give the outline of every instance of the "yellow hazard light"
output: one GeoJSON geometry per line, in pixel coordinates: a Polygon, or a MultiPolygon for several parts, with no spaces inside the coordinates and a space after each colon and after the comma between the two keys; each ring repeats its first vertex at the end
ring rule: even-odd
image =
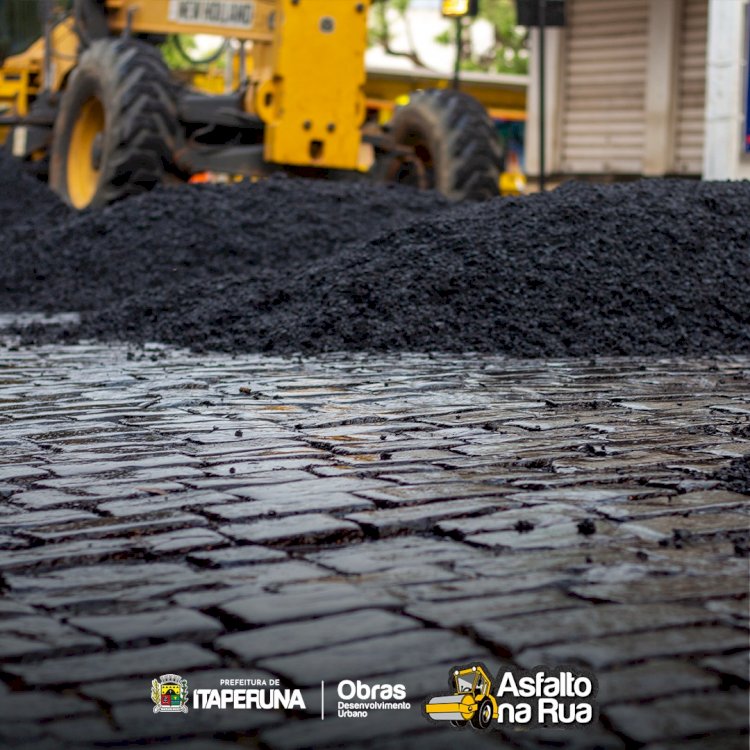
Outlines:
{"type": "Polygon", "coordinates": [[[466,16],[476,16],[478,13],[478,0],[442,0],[441,10],[444,17],[449,17],[458,18],[466,16]]]}

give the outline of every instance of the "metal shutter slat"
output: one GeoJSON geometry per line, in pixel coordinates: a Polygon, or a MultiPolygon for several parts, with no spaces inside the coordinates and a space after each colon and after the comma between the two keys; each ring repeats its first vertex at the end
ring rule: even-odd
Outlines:
{"type": "Polygon", "coordinates": [[[648,42],[649,0],[621,0],[609,6],[599,0],[569,0],[568,9],[570,20],[566,35],[563,75],[563,101],[565,105],[561,120],[561,167],[565,173],[641,173],[645,141],[646,54],[648,42]]]}
{"type": "Polygon", "coordinates": [[[682,12],[678,57],[677,93],[675,117],[675,141],[673,170],[677,173],[698,175],[702,173],[706,71],[706,59],[708,0],[684,0],[682,12]]]}

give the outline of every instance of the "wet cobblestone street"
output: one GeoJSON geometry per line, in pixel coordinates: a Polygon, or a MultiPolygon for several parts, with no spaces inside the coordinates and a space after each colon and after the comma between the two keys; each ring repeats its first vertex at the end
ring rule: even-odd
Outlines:
{"type": "Polygon", "coordinates": [[[723,489],[711,474],[750,451],[750,359],[517,361],[497,357],[355,356],[300,360],[265,357],[196,356],[171,349],[81,346],[0,349],[0,586],[0,742],[14,748],[111,747],[179,740],[181,750],[234,745],[273,748],[330,747],[465,747],[730,750],[747,747],[749,496],[723,489]],[[449,667],[476,660],[499,665],[580,664],[599,677],[600,720],[594,728],[461,734],[429,723],[421,713],[422,698],[444,690],[449,667]],[[273,676],[305,691],[305,711],[192,711],[186,716],[153,716],[149,694],[152,677],[174,671],[196,684],[225,677],[273,676]],[[335,682],[345,679],[404,683],[412,708],[365,720],[335,718],[335,682]],[[322,679],[328,716],[320,721],[322,679]]]}

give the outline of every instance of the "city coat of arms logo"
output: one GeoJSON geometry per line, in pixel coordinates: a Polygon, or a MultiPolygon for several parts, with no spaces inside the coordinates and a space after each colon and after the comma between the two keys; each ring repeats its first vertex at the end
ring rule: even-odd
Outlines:
{"type": "Polygon", "coordinates": [[[165,674],[152,681],[151,696],[154,706],[153,713],[170,712],[178,712],[187,713],[188,685],[186,680],[175,674],[165,674]]]}

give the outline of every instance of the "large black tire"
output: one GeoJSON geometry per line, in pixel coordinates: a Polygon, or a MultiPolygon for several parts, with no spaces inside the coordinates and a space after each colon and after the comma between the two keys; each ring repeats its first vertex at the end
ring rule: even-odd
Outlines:
{"type": "Polygon", "coordinates": [[[76,208],[99,207],[127,196],[147,191],[158,185],[171,166],[179,131],[174,85],[158,50],[143,42],[119,39],[94,40],[81,55],[64,91],[54,129],[50,169],[50,186],[68,203],[76,208]]]}
{"type": "Polygon", "coordinates": [[[74,0],[73,9],[76,31],[83,45],[87,46],[95,40],[107,37],[109,33],[105,0],[74,0]]]}
{"type": "Polygon", "coordinates": [[[418,161],[416,167],[419,174],[414,174],[414,165],[399,165],[398,160],[391,158],[391,166],[386,168],[385,180],[399,182],[419,182],[421,186],[436,189],[452,200],[484,200],[498,195],[500,170],[502,159],[500,146],[491,120],[482,105],[474,98],[458,91],[433,89],[415,92],[407,105],[396,110],[390,126],[391,136],[396,145],[413,147],[418,161]]]}

